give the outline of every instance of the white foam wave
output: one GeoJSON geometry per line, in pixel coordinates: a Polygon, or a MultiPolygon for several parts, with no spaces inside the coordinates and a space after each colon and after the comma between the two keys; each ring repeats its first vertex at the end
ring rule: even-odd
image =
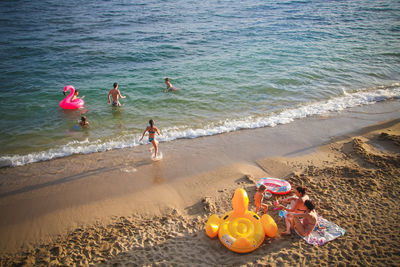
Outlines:
{"type": "MultiPolygon", "coordinates": [[[[400,82],[390,86],[384,87],[379,87],[368,90],[361,90],[357,92],[348,93],[343,89],[343,95],[329,99],[329,100],[311,103],[294,108],[281,111],[282,112],[256,117],[253,116],[240,119],[222,121],[216,124],[211,124],[199,129],[194,129],[187,127],[173,127],[164,129],[158,141],[165,142],[185,138],[194,138],[235,131],[241,129],[247,129],[265,127],[273,127],[277,125],[290,123],[292,121],[310,116],[327,114],[328,113],[341,111],[353,107],[362,105],[373,104],[377,102],[400,98],[400,82]]],[[[118,140],[103,142],[99,140],[90,141],[87,139],[83,141],[73,141],[60,147],[41,152],[33,153],[26,155],[5,156],[0,158],[0,166],[19,166],[31,163],[69,156],[75,154],[86,154],[98,152],[103,152],[108,150],[125,148],[137,146],[144,143],[138,143],[139,135],[130,135],[118,140]]]]}

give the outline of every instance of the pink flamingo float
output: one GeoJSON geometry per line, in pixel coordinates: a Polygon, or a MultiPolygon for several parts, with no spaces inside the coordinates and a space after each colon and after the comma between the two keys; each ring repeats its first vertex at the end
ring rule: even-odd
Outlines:
{"type": "Polygon", "coordinates": [[[75,90],[74,86],[70,85],[66,85],[68,86],[65,86],[63,91],[64,95],[65,95],[68,90],[70,90],[70,92],[68,96],[63,100],[59,104],[61,108],[66,109],[76,109],[82,107],[84,104],[84,100],[79,98],[72,101],[71,100],[75,92],[75,90]]]}

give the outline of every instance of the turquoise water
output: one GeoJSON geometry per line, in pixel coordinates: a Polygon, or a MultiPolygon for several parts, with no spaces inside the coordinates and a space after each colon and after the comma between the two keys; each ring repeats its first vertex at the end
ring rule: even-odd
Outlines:
{"type": "Polygon", "coordinates": [[[19,165],[79,153],[89,153],[139,145],[138,139],[151,117],[162,131],[161,141],[167,142],[179,138],[193,138],[246,128],[271,127],[308,116],[340,111],[353,106],[369,104],[400,97],[400,4],[398,0],[320,1],[208,1],[169,1],[155,0],[136,3],[113,1],[0,1],[0,80],[1,84],[0,107],[0,160],[3,165],[19,165]],[[85,108],[73,111],[62,110],[58,103],[63,99],[62,88],[71,83],[84,96],[85,108]],[[107,94],[114,82],[119,82],[121,93],[128,97],[121,100],[123,107],[115,108],[108,105],[107,94]],[[76,130],[75,125],[83,113],[92,126],[86,130],[76,130]],[[164,93],[164,77],[170,77],[171,83],[180,90],[173,93],[164,93]]]}

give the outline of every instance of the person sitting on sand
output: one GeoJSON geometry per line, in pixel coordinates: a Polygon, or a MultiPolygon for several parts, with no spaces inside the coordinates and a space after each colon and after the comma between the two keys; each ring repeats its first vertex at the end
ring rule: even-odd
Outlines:
{"type": "Polygon", "coordinates": [[[143,138],[146,132],[149,132],[149,137],[148,141],[153,144],[153,146],[150,150],[151,152],[154,148],[155,149],[154,158],[157,158],[158,148],[158,141],[155,140],[155,134],[156,132],[159,136],[160,134],[159,129],[153,125],[156,124],[152,118],[149,122],[150,126],[147,126],[143,133],[143,134],[139,141],[141,141],[143,138]]]}
{"type": "Polygon", "coordinates": [[[87,120],[86,116],[82,116],[81,119],[80,123],[79,121],[79,125],[81,128],[85,128],[89,126],[89,122],[87,120]]]}
{"type": "Polygon", "coordinates": [[[108,98],[109,104],[111,104],[110,95],[111,95],[113,100],[112,105],[115,106],[121,106],[120,101],[119,103],[119,98],[126,98],[126,97],[121,95],[120,91],[118,89],[118,83],[114,82],[116,83],[113,84],[114,88],[110,90],[108,94],[108,98]]]}
{"type": "Polygon", "coordinates": [[[281,209],[286,211],[285,221],[287,226],[286,231],[290,231],[289,226],[290,228],[290,223],[289,223],[292,219],[292,214],[295,213],[302,214],[306,212],[306,208],[304,204],[305,201],[310,199],[309,198],[307,194],[306,196],[306,188],[301,186],[297,186],[295,190],[295,196],[292,196],[281,200],[281,203],[290,203],[290,207],[286,207],[282,205],[281,206],[277,200],[276,202],[276,206],[281,209]]]}
{"type": "Polygon", "coordinates": [[[295,190],[295,196],[291,196],[284,199],[279,202],[284,203],[290,203],[290,207],[286,207],[282,205],[281,206],[277,200],[277,207],[281,209],[288,211],[286,212],[304,213],[306,209],[304,205],[304,202],[309,199],[308,195],[306,195],[306,188],[301,186],[297,186],[295,190]]]}
{"type": "Polygon", "coordinates": [[[177,91],[177,88],[173,86],[172,85],[170,82],[169,78],[165,78],[165,82],[167,86],[167,89],[163,92],[177,91]]]}
{"type": "Polygon", "coordinates": [[[285,232],[281,232],[281,234],[287,234],[287,235],[291,234],[291,229],[294,229],[298,234],[302,236],[306,236],[309,235],[318,224],[318,216],[316,212],[315,211],[315,207],[314,203],[310,200],[306,200],[303,205],[307,208],[306,209],[305,213],[299,214],[301,213],[296,213],[292,212],[290,218],[292,219],[288,221],[286,221],[287,225],[287,229],[285,232]]]}
{"type": "Polygon", "coordinates": [[[264,214],[266,214],[268,209],[268,205],[262,203],[264,198],[264,194],[266,190],[266,186],[263,184],[257,189],[257,191],[254,197],[255,205],[256,206],[255,213],[256,213],[256,215],[261,207],[264,208],[264,214]]]}

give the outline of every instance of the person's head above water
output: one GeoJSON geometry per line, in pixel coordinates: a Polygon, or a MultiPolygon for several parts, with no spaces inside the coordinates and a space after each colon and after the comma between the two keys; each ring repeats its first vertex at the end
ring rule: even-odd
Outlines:
{"type": "Polygon", "coordinates": [[[151,119],[149,121],[150,126],[153,127],[154,125],[154,121],[155,120],[151,119]]]}
{"type": "Polygon", "coordinates": [[[118,83],[116,82],[113,84],[115,90],[118,86],[118,83]]]}

